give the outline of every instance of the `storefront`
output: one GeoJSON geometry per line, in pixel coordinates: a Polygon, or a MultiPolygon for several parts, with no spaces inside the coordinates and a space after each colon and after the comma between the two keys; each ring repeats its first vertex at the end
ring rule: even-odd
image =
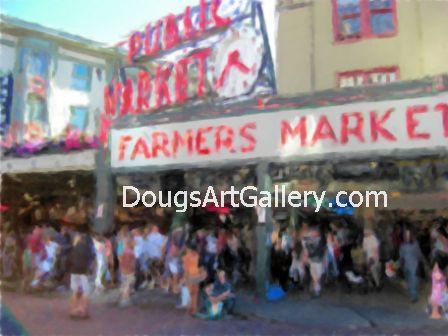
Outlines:
{"type": "MultiPolygon", "coordinates": [[[[182,177],[190,182],[177,187],[195,186],[193,175],[203,175],[201,182],[196,182],[196,187],[216,183],[205,178],[212,170],[218,173],[230,168],[236,170],[250,166],[253,179],[248,183],[258,186],[260,190],[272,190],[275,183],[287,183],[290,190],[327,190],[329,199],[340,190],[348,191],[385,190],[389,196],[389,210],[406,210],[412,202],[411,208],[432,214],[428,219],[447,213],[447,110],[448,96],[445,90],[428,95],[420,94],[397,100],[388,99],[373,101],[367,97],[348,104],[313,108],[293,107],[298,102],[293,99],[278,99],[262,107],[252,106],[243,114],[241,109],[244,104],[235,104],[235,113],[225,117],[176,123],[163,123],[154,116],[147,126],[111,129],[110,138],[111,171],[115,174],[158,174],[176,169],[183,172],[182,177]],[[280,102],[284,108],[278,107],[280,102]]],[[[279,209],[266,209],[256,226],[257,277],[265,275],[266,271],[259,268],[267,262],[266,237],[272,229],[273,213],[279,209]]],[[[388,209],[370,209],[355,210],[353,216],[369,220],[388,209]]],[[[296,209],[287,209],[288,213],[296,213],[289,217],[291,222],[298,221],[296,209]]],[[[425,83],[420,83],[420,91],[425,92],[425,83]]],[[[222,182],[220,188],[226,187],[230,183],[222,182]]],[[[192,108],[191,118],[196,117],[192,108]]],[[[224,181],[223,174],[217,180],[224,181]]]]}
{"type": "MultiPolygon", "coordinates": [[[[446,185],[446,164],[448,137],[448,83],[446,77],[399,84],[391,86],[326,92],[298,97],[274,98],[275,88],[269,51],[265,36],[261,8],[258,3],[249,1],[246,10],[224,9],[212,1],[210,5],[201,5],[178,16],[164,18],[161,22],[131,36],[128,46],[128,64],[105,90],[106,105],[103,124],[108,126],[108,145],[99,153],[105,164],[99,167],[96,208],[96,229],[104,232],[114,229],[113,213],[119,201],[120,186],[140,180],[138,188],[154,190],[172,188],[186,190],[212,184],[219,189],[227,189],[232,182],[255,184],[259,190],[272,191],[275,183],[288,183],[292,189],[340,189],[343,174],[361,172],[354,179],[360,191],[374,189],[389,181],[387,175],[396,170],[398,185],[385,191],[396,193],[419,193],[424,180],[424,167],[416,162],[429,157],[432,166],[440,166],[426,188],[433,195],[435,185],[444,198],[448,189],[446,185]],[[208,33],[197,45],[190,44],[190,29],[208,33]],[[163,176],[174,170],[177,184],[171,186],[163,176]],[[193,16],[208,12],[209,19],[190,20],[193,16]],[[237,179],[242,172],[246,172],[249,180],[237,179]],[[175,25],[181,21],[185,22],[182,29],[175,25]],[[415,186],[408,188],[407,177],[415,186]],[[366,181],[366,175],[370,178],[371,187],[366,181]],[[413,168],[407,169],[407,160],[413,168]]],[[[266,242],[272,230],[275,213],[282,209],[266,208],[253,218],[257,289],[261,295],[265,290],[269,252],[266,242]]],[[[287,209],[287,218],[293,226],[298,217],[295,209],[287,209]]],[[[356,212],[365,218],[371,217],[368,211],[356,212]]]]}

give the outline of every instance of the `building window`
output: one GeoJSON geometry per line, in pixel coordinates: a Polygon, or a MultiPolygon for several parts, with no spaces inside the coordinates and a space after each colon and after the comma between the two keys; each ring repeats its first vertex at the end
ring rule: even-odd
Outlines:
{"type": "Polygon", "coordinates": [[[350,87],[355,87],[373,85],[378,85],[391,83],[396,82],[399,78],[399,70],[397,66],[390,67],[385,67],[377,68],[366,70],[357,70],[341,72],[337,73],[337,86],[341,88],[350,87]]]}
{"type": "Polygon", "coordinates": [[[74,64],[73,66],[72,77],[72,86],[71,84],[72,89],[83,91],[90,91],[91,83],[92,71],[90,67],[84,64],[74,64]]]}
{"type": "Polygon", "coordinates": [[[73,106],[75,107],[71,107],[70,126],[76,129],[81,131],[85,131],[86,128],[88,123],[88,109],[87,107],[83,107],[73,106]]]}
{"type": "Polygon", "coordinates": [[[26,106],[24,116],[24,123],[30,123],[35,122],[44,125],[47,123],[47,111],[46,100],[34,94],[27,94],[26,106]]]}
{"type": "Polygon", "coordinates": [[[336,41],[356,41],[365,38],[385,37],[392,36],[396,33],[397,29],[396,8],[396,0],[333,0],[333,26],[334,36],[336,41]]]}

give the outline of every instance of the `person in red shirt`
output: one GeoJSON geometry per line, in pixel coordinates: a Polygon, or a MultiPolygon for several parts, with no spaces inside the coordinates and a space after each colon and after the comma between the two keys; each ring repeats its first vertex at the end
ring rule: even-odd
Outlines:
{"type": "Polygon", "coordinates": [[[119,258],[121,274],[121,279],[122,283],[121,288],[121,292],[120,305],[123,306],[129,305],[130,301],[131,290],[134,284],[135,280],[136,259],[133,248],[133,242],[131,238],[126,238],[124,242],[124,248],[122,253],[119,258]]]}

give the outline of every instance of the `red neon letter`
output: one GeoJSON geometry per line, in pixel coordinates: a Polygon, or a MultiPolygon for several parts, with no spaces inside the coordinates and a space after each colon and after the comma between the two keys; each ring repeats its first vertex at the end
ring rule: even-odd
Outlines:
{"type": "Polygon", "coordinates": [[[140,71],[138,74],[138,82],[137,87],[138,85],[137,102],[137,112],[140,113],[144,110],[149,110],[149,102],[151,90],[151,82],[150,75],[148,72],[144,71],[140,71]]]}
{"type": "Polygon", "coordinates": [[[337,142],[336,136],[334,131],[328,119],[325,115],[322,115],[319,119],[318,123],[311,141],[311,145],[313,146],[317,143],[316,142],[320,140],[331,139],[334,143],[337,142]]]}
{"type": "Polygon", "coordinates": [[[105,146],[107,145],[109,130],[111,123],[110,116],[105,113],[101,113],[100,118],[100,132],[99,139],[101,143],[105,146]]]}
{"type": "Polygon", "coordinates": [[[179,146],[183,146],[187,145],[188,153],[190,156],[193,152],[193,137],[192,130],[188,129],[190,130],[187,130],[184,136],[182,137],[178,131],[174,131],[173,135],[173,139],[172,148],[173,157],[176,158],[179,146]]]}
{"type": "Polygon", "coordinates": [[[184,39],[187,40],[194,36],[195,34],[195,32],[193,28],[191,17],[191,10],[190,6],[187,6],[184,13],[183,18],[183,19],[184,39]]]}
{"type": "Polygon", "coordinates": [[[171,48],[178,44],[180,40],[179,39],[179,33],[177,23],[176,16],[172,14],[169,14],[169,15],[165,17],[164,24],[165,25],[164,30],[163,43],[164,41],[164,49],[166,50],[171,48]]]}
{"type": "Polygon", "coordinates": [[[129,77],[126,81],[124,89],[122,93],[121,102],[121,106],[120,113],[122,116],[127,114],[131,112],[133,112],[132,103],[132,98],[133,92],[132,81],[129,77]]]}
{"type": "Polygon", "coordinates": [[[217,127],[217,130],[215,134],[215,144],[216,152],[220,151],[222,147],[227,147],[230,153],[234,153],[235,149],[233,148],[233,144],[234,132],[232,128],[228,126],[225,125],[221,125],[217,127]]]}
{"type": "Polygon", "coordinates": [[[115,116],[116,113],[118,97],[121,93],[121,83],[115,80],[113,84],[106,85],[104,89],[104,110],[107,115],[111,116],[115,116]]]}
{"type": "Polygon", "coordinates": [[[155,29],[151,29],[151,25],[149,23],[146,27],[145,32],[144,46],[145,50],[145,55],[153,55],[159,52],[160,48],[160,32],[162,24],[162,21],[158,20],[156,24],[154,28],[155,29]]]}
{"type": "Polygon", "coordinates": [[[181,103],[185,102],[188,98],[188,80],[187,76],[189,59],[185,58],[178,61],[175,65],[175,99],[177,103],[181,103]]]}
{"type": "Polygon", "coordinates": [[[448,137],[448,104],[446,103],[440,103],[435,107],[436,111],[442,112],[442,120],[444,131],[444,135],[447,139],[448,137]]]}
{"type": "Polygon", "coordinates": [[[371,138],[375,143],[378,139],[379,134],[387,140],[390,141],[396,141],[396,137],[390,132],[382,126],[389,118],[392,113],[394,109],[392,108],[386,111],[382,116],[378,117],[375,111],[371,111],[370,114],[370,124],[371,130],[370,128],[371,138]]]}
{"type": "Polygon", "coordinates": [[[207,4],[205,0],[200,0],[199,13],[199,27],[202,32],[203,32],[206,30],[207,24],[207,4]]]}
{"type": "Polygon", "coordinates": [[[225,26],[231,23],[231,19],[227,17],[228,18],[223,18],[219,16],[217,12],[218,12],[220,3],[220,0],[212,0],[211,5],[211,10],[210,8],[212,18],[216,27],[220,27],[225,26]]]}
{"type": "Polygon", "coordinates": [[[129,51],[128,52],[128,59],[129,63],[133,63],[136,55],[137,57],[141,50],[142,46],[142,37],[140,32],[135,32],[130,36],[128,46],[129,51]]]}
{"type": "Polygon", "coordinates": [[[144,138],[140,137],[139,138],[134,146],[134,148],[131,155],[130,160],[134,160],[135,159],[137,155],[139,155],[143,154],[146,159],[150,158],[150,155],[148,147],[144,138]]]}
{"type": "Polygon", "coordinates": [[[119,146],[119,156],[118,160],[122,161],[125,157],[125,153],[127,145],[127,141],[128,142],[132,140],[132,137],[129,135],[125,135],[120,137],[119,146]]]}
{"type": "Polygon", "coordinates": [[[416,120],[414,115],[418,113],[427,113],[428,109],[427,105],[418,105],[414,106],[410,106],[408,107],[406,112],[407,126],[407,132],[410,139],[429,139],[431,134],[427,133],[416,133],[416,128],[421,123],[417,120],[416,120]]]}
{"type": "Polygon", "coordinates": [[[166,66],[158,65],[156,72],[155,90],[156,98],[155,107],[156,109],[162,106],[165,97],[167,106],[171,104],[170,94],[168,86],[168,80],[170,75],[171,69],[171,65],[164,65],[166,66]]]}
{"type": "Polygon", "coordinates": [[[306,146],[307,129],[306,126],[306,117],[302,116],[304,117],[301,117],[299,122],[294,128],[294,129],[291,128],[291,124],[287,121],[282,121],[281,124],[281,141],[282,145],[283,145],[287,144],[288,140],[288,136],[290,136],[295,137],[300,135],[300,145],[301,147],[306,146]]]}
{"type": "Polygon", "coordinates": [[[167,148],[169,141],[167,134],[164,132],[157,132],[157,131],[152,133],[152,146],[153,158],[157,157],[158,153],[158,151],[162,151],[162,153],[167,157],[171,156],[167,148]]]}
{"type": "Polygon", "coordinates": [[[205,85],[206,67],[206,63],[207,59],[210,54],[210,48],[208,48],[200,51],[191,56],[193,58],[198,60],[198,74],[197,91],[197,95],[198,97],[202,97],[205,93],[205,85]]]}
{"type": "Polygon", "coordinates": [[[199,128],[197,132],[196,139],[196,150],[199,155],[209,155],[211,152],[210,148],[204,147],[202,146],[206,143],[206,139],[204,136],[205,133],[212,131],[213,127],[206,127],[204,128],[199,128]]]}
{"type": "Polygon", "coordinates": [[[365,141],[363,134],[363,129],[364,121],[363,116],[361,112],[355,112],[351,113],[343,113],[341,119],[341,144],[347,144],[349,135],[353,135],[361,142],[365,141]],[[350,116],[355,118],[355,126],[349,127],[350,116]]]}
{"type": "Polygon", "coordinates": [[[246,124],[241,127],[239,132],[240,136],[248,141],[248,144],[245,146],[241,146],[241,151],[244,153],[252,152],[255,149],[257,141],[253,134],[252,135],[249,131],[248,133],[249,129],[256,130],[256,124],[255,122],[251,122],[246,124]]]}

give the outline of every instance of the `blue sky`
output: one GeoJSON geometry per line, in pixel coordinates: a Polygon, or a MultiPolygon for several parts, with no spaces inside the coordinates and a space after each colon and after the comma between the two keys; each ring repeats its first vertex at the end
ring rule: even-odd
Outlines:
{"type": "Polygon", "coordinates": [[[101,42],[113,44],[124,38],[129,32],[161,17],[169,13],[181,13],[187,5],[193,6],[198,4],[200,0],[0,0],[1,13],[28,21],[38,23],[44,26],[62,30],[101,42]]]}

